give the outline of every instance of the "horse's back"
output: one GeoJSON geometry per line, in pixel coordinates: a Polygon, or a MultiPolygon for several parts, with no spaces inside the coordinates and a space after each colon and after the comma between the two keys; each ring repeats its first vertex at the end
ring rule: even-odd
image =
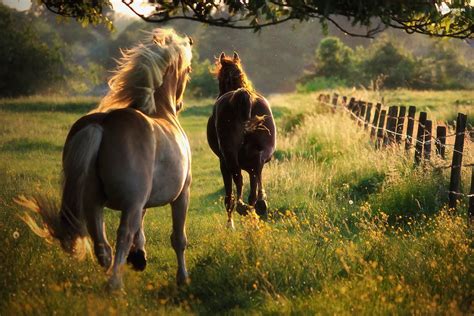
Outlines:
{"type": "Polygon", "coordinates": [[[276,128],[273,116],[269,102],[261,95],[257,94],[252,107],[252,118],[258,117],[263,118],[263,121],[259,127],[252,131],[247,133],[245,136],[244,142],[240,154],[241,158],[239,159],[244,169],[253,169],[254,160],[261,160],[261,163],[265,163],[269,161],[274,153],[276,142],[276,128]]]}
{"type": "Polygon", "coordinates": [[[157,206],[167,204],[176,198],[182,190],[185,182],[189,176],[190,170],[189,146],[186,137],[180,129],[165,121],[158,122],[131,108],[124,108],[105,113],[95,113],[84,116],[75,123],[71,129],[65,147],[66,152],[69,141],[80,131],[89,126],[95,124],[100,126],[102,135],[93,174],[88,179],[91,187],[99,186],[104,199],[110,208],[121,210],[134,207],[157,206]]]}
{"type": "Polygon", "coordinates": [[[229,155],[236,155],[241,166],[246,169],[251,169],[253,166],[253,161],[263,159],[264,162],[269,161],[275,149],[276,135],[276,129],[271,109],[269,103],[264,97],[259,94],[252,94],[250,106],[251,111],[250,117],[264,117],[263,126],[251,132],[245,131],[246,120],[242,118],[240,104],[235,104],[234,97],[236,91],[232,91],[224,94],[217,100],[207,126],[208,141],[211,148],[217,156],[222,157],[229,155]]]}
{"type": "Polygon", "coordinates": [[[118,209],[124,209],[137,206],[136,204],[143,204],[149,194],[152,181],[153,167],[153,163],[155,155],[155,142],[153,134],[153,127],[146,117],[138,111],[131,109],[121,109],[109,112],[102,122],[103,132],[102,142],[99,150],[97,162],[98,174],[107,200],[108,206],[118,209]]]}

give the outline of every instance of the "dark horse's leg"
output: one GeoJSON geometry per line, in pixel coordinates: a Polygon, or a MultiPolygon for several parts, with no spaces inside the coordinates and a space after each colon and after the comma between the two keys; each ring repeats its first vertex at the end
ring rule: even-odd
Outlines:
{"type": "Polygon", "coordinates": [[[229,171],[236,186],[236,201],[237,199],[236,211],[241,215],[246,215],[248,210],[247,205],[243,202],[242,195],[243,180],[240,167],[238,163],[237,156],[236,154],[228,153],[224,154],[225,160],[226,165],[229,171]]]}
{"type": "Polygon", "coordinates": [[[255,169],[251,169],[253,170],[249,172],[250,186],[250,190],[248,198],[248,204],[251,206],[255,206],[255,204],[257,200],[257,189],[258,175],[258,171],[255,169]]]}
{"type": "Polygon", "coordinates": [[[232,217],[232,213],[234,206],[235,203],[234,198],[232,192],[232,175],[228,169],[223,159],[221,157],[220,160],[220,165],[221,173],[223,178],[225,190],[225,201],[224,199],[227,214],[228,216],[227,227],[233,229],[234,229],[234,223],[232,217]]]}
{"type": "Polygon", "coordinates": [[[257,200],[255,204],[256,213],[260,216],[262,217],[266,217],[268,215],[267,210],[268,208],[266,200],[267,198],[265,191],[262,184],[262,178],[263,162],[262,164],[258,170],[257,174],[258,190],[258,195],[257,200]]]}
{"type": "Polygon", "coordinates": [[[84,215],[86,222],[88,232],[93,242],[94,248],[94,252],[99,264],[107,270],[111,267],[113,257],[112,253],[112,249],[106,237],[105,227],[103,218],[104,198],[99,187],[97,179],[90,176],[84,189],[84,196],[83,203],[84,215]]]}
{"type": "Polygon", "coordinates": [[[144,271],[146,267],[147,262],[146,257],[146,252],[144,247],[146,239],[145,236],[143,226],[144,217],[147,209],[143,209],[142,216],[141,224],[140,228],[134,237],[133,243],[128,255],[127,259],[127,263],[131,264],[134,270],[139,271],[144,271]]]}

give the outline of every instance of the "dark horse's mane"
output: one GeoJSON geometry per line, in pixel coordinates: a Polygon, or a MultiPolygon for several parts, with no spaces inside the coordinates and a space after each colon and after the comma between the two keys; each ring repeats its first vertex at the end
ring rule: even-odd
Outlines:
{"type": "Polygon", "coordinates": [[[232,57],[226,56],[217,60],[214,72],[219,82],[219,86],[220,96],[227,92],[236,90],[240,88],[243,88],[255,95],[255,91],[251,83],[247,77],[240,64],[241,63],[235,63],[232,57]],[[223,69],[230,68],[227,76],[223,70],[223,69]]]}

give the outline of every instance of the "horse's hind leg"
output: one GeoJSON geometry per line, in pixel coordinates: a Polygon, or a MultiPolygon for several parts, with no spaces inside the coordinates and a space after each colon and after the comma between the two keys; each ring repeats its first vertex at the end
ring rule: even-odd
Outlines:
{"type": "Polygon", "coordinates": [[[248,200],[248,204],[254,207],[257,200],[257,190],[258,174],[255,169],[250,172],[249,171],[250,185],[250,190],[248,200]]]}
{"type": "Polygon", "coordinates": [[[263,164],[259,169],[257,173],[258,193],[257,200],[255,204],[255,208],[258,215],[262,217],[266,217],[268,214],[267,209],[268,211],[268,206],[266,201],[267,197],[262,183],[262,176],[263,164]]]}
{"type": "Polygon", "coordinates": [[[177,258],[178,267],[177,272],[177,285],[183,285],[188,282],[188,274],[186,269],[185,256],[184,252],[187,244],[187,240],[185,228],[186,218],[189,201],[189,187],[187,183],[185,188],[178,198],[173,202],[171,204],[172,209],[172,213],[173,227],[171,237],[171,242],[172,246],[175,251],[177,258]]]}
{"type": "Polygon", "coordinates": [[[141,271],[145,270],[147,261],[146,259],[145,242],[146,240],[143,227],[143,222],[146,211],[147,210],[143,208],[141,225],[139,231],[135,234],[132,247],[131,248],[127,258],[127,263],[131,264],[135,271],[141,271]]]}
{"type": "Polygon", "coordinates": [[[241,172],[241,168],[239,166],[236,155],[232,154],[233,153],[229,153],[225,155],[225,160],[228,170],[231,174],[234,182],[236,186],[236,201],[237,199],[236,211],[241,215],[246,215],[248,210],[247,205],[243,201],[242,196],[243,180],[241,172]]]}
{"type": "Polygon", "coordinates": [[[104,201],[97,183],[93,178],[85,188],[83,204],[84,214],[87,226],[88,232],[94,244],[94,252],[99,264],[107,270],[111,266],[112,260],[112,249],[106,237],[105,226],[103,219],[103,213],[104,201]]]}
{"type": "Polygon", "coordinates": [[[88,231],[90,235],[94,245],[94,252],[99,264],[106,269],[106,270],[110,268],[112,261],[112,250],[107,240],[105,230],[105,225],[103,221],[103,206],[90,206],[85,208],[86,212],[85,216],[87,224],[88,231]]]}
{"type": "Polygon", "coordinates": [[[223,178],[225,190],[225,199],[224,201],[228,218],[227,221],[227,227],[233,229],[234,229],[234,223],[233,221],[232,214],[235,202],[234,199],[232,192],[232,175],[225,164],[225,163],[222,158],[221,160],[220,158],[220,165],[221,173],[223,178]]]}
{"type": "Polygon", "coordinates": [[[112,271],[112,275],[109,280],[109,287],[112,289],[119,289],[123,287],[122,278],[122,269],[133,242],[134,235],[139,231],[142,217],[142,207],[136,207],[132,208],[123,209],[121,216],[120,223],[117,233],[117,238],[116,251],[112,271]]]}

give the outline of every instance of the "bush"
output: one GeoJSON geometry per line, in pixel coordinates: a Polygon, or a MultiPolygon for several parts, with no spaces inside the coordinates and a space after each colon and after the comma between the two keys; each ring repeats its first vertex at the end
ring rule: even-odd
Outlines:
{"type": "Polygon", "coordinates": [[[438,41],[423,50],[427,52],[416,57],[409,51],[403,47],[399,43],[387,36],[381,36],[367,48],[359,47],[354,51],[336,38],[327,38],[321,41],[316,51],[313,71],[306,70],[304,75],[300,78],[296,88],[298,92],[309,92],[340,87],[350,85],[359,85],[370,86],[375,90],[383,87],[391,89],[397,88],[432,89],[469,89],[473,87],[474,77],[474,69],[449,42],[438,41]]]}
{"type": "Polygon", "coordinates": [[[187,90],[190,96],[198,98],[207,97],[211,97],[216,98],[219,92],[218,88],[218,84],[216,79],[211,71],[212,66],[210,61],[207,59],[201,62],[198,59],[195,52],[195,57],[193,58],[191,78],[190,82],[188,84],[187,90]]]}
{"type": "Polygon", "coordinates": [[[311,93],[309,92],[319,91],[327,89],[333,89],[341,87],[346,87],[347,85],[345,80],[339,79],[335,77],[315,77],[304,83],[297,83],[296,90],[297,88],[297,92],[304,93],[311,93]]]}
{"type": "Polygon", "coordinates": [[[8,8],[0,3],[0,36],[2,44],[0,46],[0,96],[15,96],[29,94],[39,93],[43,92],[50,87],[52,83],[59,82],[61,78],[61,73],[65,70],[64,57],[61,51],[61,45],[56,34],[52,34],[51,46],[42,41],[30,18],[24,14],[8,8]]]}
{"type": "Polygon", "coordinates": [[[371,54],[363,60],[360,66],[361,72],[368,82],[370,81],[374,82],[378,80],[383,87],[390,88],[407,87],[411,86],[412,78],[414,77],[415,63],[412,56],[401,49],[389,41],[384,41],[375,45],[371,54]]]}
{"type": "Polygon", "coordinates": [[[331,77],[342,80],[346,80],[352,77],[354,64],[353,59],[353,53],[352,49],[345,45],[339,38],[333,37],[329,37],[322,40],[316,51],[316,56],[315,60],[316,72],[317,76],[331,77]]]}

